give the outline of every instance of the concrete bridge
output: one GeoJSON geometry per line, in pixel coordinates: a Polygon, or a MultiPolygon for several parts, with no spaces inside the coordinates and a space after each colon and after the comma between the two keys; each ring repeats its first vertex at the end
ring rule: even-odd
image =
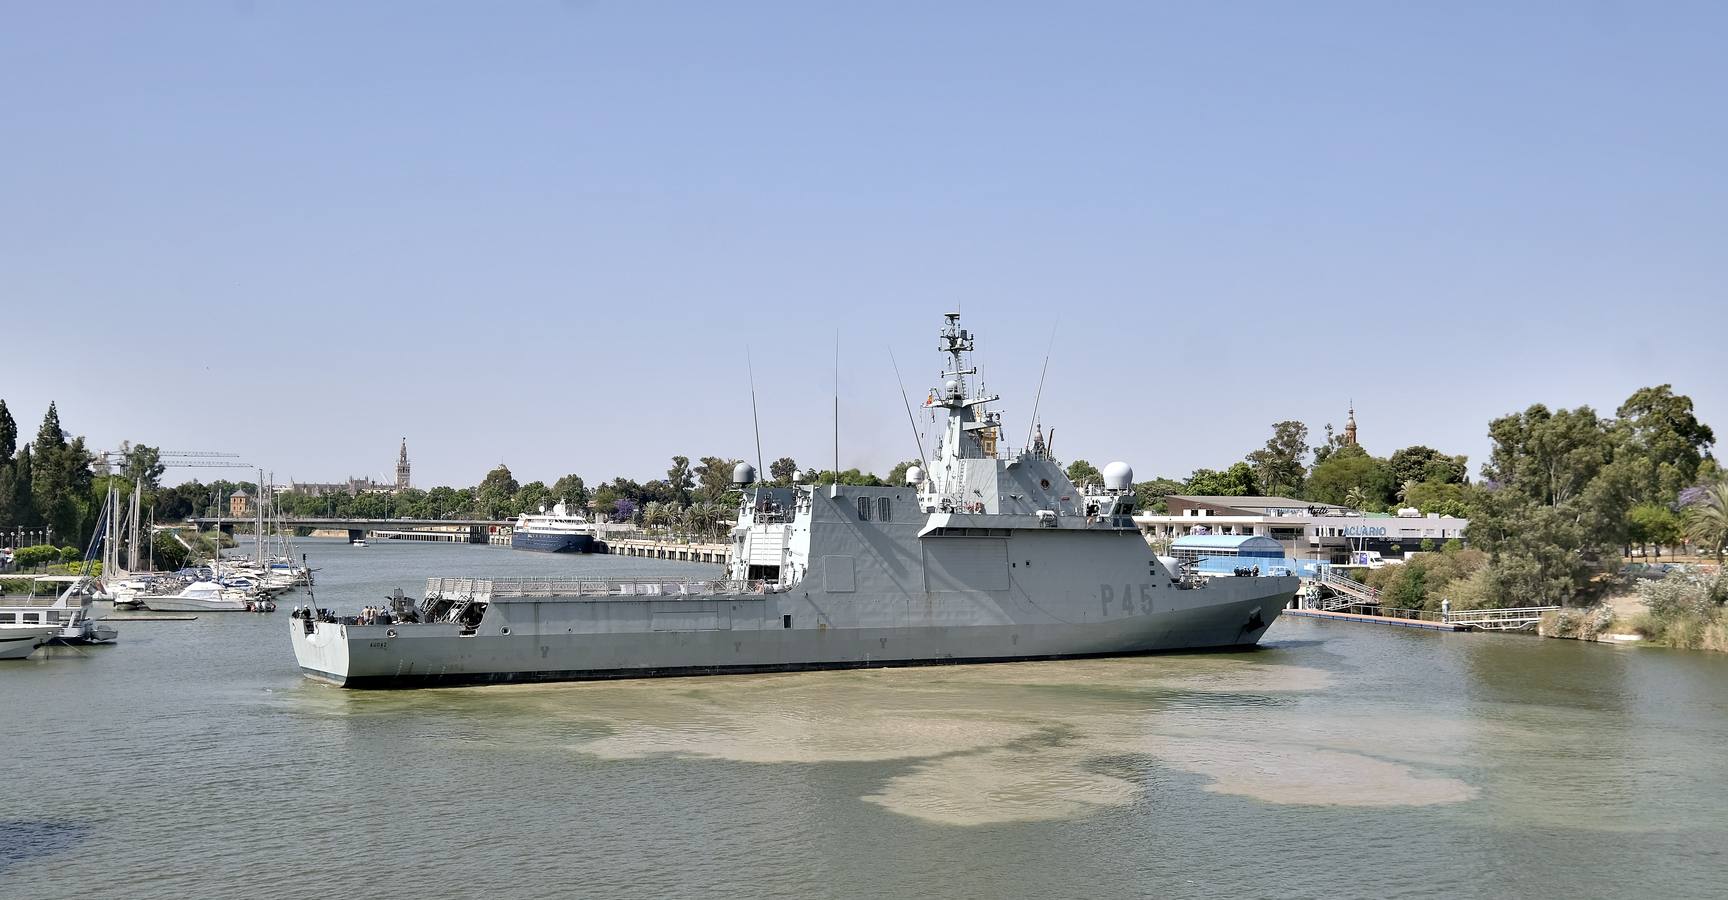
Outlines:
{"type": "MultiPolygon", "coordinates": [[[[489,534],[498,527],[514,525],[514,519],[427,519],[405,518],[384,519],[328,517],[285,517],[278,520],[283,527],[337,530],[346,530],[350,540],[362,539],[371,531],[458,533],[466,532],[466,542],[480,544],[488,543],[489,534]]],[[[231,534],[237,526],[250,526],[252,520],[208,517],[194,517],[187,520],[201,531],[219,527],[225,533],[231,534]]]]}

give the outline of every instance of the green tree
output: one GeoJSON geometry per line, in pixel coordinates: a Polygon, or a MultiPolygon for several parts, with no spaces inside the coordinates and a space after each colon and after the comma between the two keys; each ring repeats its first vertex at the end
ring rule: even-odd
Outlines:
{"type": "Polygon", "coordinates": [[[906,483],[906,473],[913,467],[921,465],[918,460],[908,460],[897,463],[890,471],[884,480],[886,484],[893,486],[900,486],[906,483]]]}
{"type": "Polygon", "coordinates": [[[142,482],[145,492],[153,492],[160,487],[160,479],[167,467],[160,462],[160,449],[141,444],[130,446],[124,453],[121,474],[128,482],[142,482]]]}
{"type": "Polygon", "coordinates": [[[668,469],[666,483],[670,488],[675,502],[683,504],[689,501],[691,489],[695,483],[688,456],[676,455],[672,457],[672,466],[668,469]]]}
{"type": "Polygon", "coordinates": [[[1683,526],[1686,537],[1695,544],[1713,554],[1720,569],[1728,549],[1728,476],[1719,472],[1708,481],[1683,493],[1681,500],[1684,505],[1683,526]]]}
{"type": "Polygon", "coordinates": [[[1359,447],[1346,441],[1343,436],[1337,433],[1334,426],[1329,423],[1324,426],[1324,441],[1313,448],[1313,466],[1317,467],[1333,455],[1344,448],[1360,449],[1359,447]]]}
{"type": "Polygon", "coordinates": [[[1497,605],[1540,605],[1570,602],[1592,592],[1592,576],[1604,568],[1605,560],[1616,559],[1627,527],[1626,510],[1631,504],[1626,478],[1608,469],[1614,451],[1607,424],[1590,407],[1552,411],[1539,403],[1522,412],[1491,421],[1489,431],[1493,445],[1483,471],[1485,490],[1477,492],[1467,537],[1472,544],[1491,553],[1489,600],[1497,605]]]}
{"type": "Polygon", "coordinates": [[[1405,486],[1403,499],[1405,505],[1414,507],[1424,513],[1436,513],[1446,516],[1464,517],[1469,515],[1470,487],[1463,484],[1425,481],[1405,486]]]}
{"type": "Polygon", "coordinates": [[[585,505],[589,499],[589,492],[585,485],[584,481],[579,475],[568,474],[554,481],[551,490],[554,499],[568,503],[573,507],[580,507],[585,505]]]}
{"type": "Polygon", "coordinates": [[[1613,437],[1616,445],[1615,464],[1625,469],[1633,496],[1641,502],[1671,502],[1685,486],[1693,484],[1714,440],[1713,431],[1696,418],[1691,397],[1673,394],[1671,384],[1639,389],[1618,408],[1613,437]]]}
{"type": "Polygon", "coordinates": [[[1395,489],[1394,479],[1384,461],[1370,456],[1353,445],[1346,445],[1330,454],[1311,472],[1307,481],[1304,498],[1318,502],[1350,506],[1354,508],[1377,511],[1385,508],[1395,489]],[[1352,490],[1360,492],[1360,503],[1354,504],[1349,501],[1352,490]]]}
{"type": "Polygon", "coordinates": [[[1424,445],[1416,445],[1395,451],[1386,461],[1395,483],[1401,485],[1413,482],[1432,482],[1442,484],[1463,483],[1467,477],[1467,458],[1463,456],[1449,456],[1424,445]]]}
{"type": "Polygon", "coordinates": [[[19,524],[21,516],[18,504],[20,500],[14,462],[9,459],[0,459],[0,530],[19,524]]]}
{"type": "Polygon", "coordinates": [[[1185,485],[1181,482],[1166,478],[1157,478],[1134,484],[1136,508],[1142,512],[1167,513],[1167,496],[1184,493],[1185,485]]]}
{"type": "Polygon", "coordinates": [[[544,508],[550,508],[557,498],[553,497],[552,493],[542,481],[534,481],[520,487],[513,496],[513,505],[516,511],[524,513],[537,512],[544,508]]]}
{"type": "Polygon", "coordinates": [[[740,460],[713,456],[701,458],[700,463],[695,469],[696,485],[694,495],[698,501],[713,503],[722,500],[733,489],[732,482],[733,470],[740,460]]]}
{"type": "MultiPolygon", "coordinates": [[[[839,483],[844,485],[863,486],[884,486],[884,481],[872,473],[867,473],[855,468],[839,472],[839,483]]],[[[832,485],[835,481],[835,473],[829,469],[818,472],[812,472],[807,481],[819,485],[832,485]]]]}
{"type": "Polygon", "coordinates": [[[1089,462],[1083,459],[1075,459],[1067,468],[1066,473],[1069,479],[1078,487],[1083,488],[1089,484],[1102,484],[1101,472],[1089,462]]]}
{"type": "Polygon", "coordinates": [[[185,566],[189,555],[188,551],[170,532],[162,531],[154,534],[150,541],[152,553],[157,569],[163,571],[173,571],[185,566]]]}
{"type": "Polygon", "coordinates": [[[17,439],[18,433],[17,424],[6,405],[3,399],[0,399],[0,466],[10,462],[17,451],[17,439]]]}
{"type": "Polygon", "coordinates": [[[769,464],[769,475],[777,486],[788,486],[792,483],[793,477],[799,471],[796,461],[789,457],[782,457],[769,464]]]}
{"type": "Polygon", "coordinates": [[[1291,419],[1273,424],[1273,434],[1262,449],[1251,452],[1245,460],[1253,468],[1256,482],[1267,494],[1277,496],[1295,496],[1301,491],[1307,471],[1303,463],[1310,451],[1307,441],[1308,429],[1305,424],[1291,419]]]}
{"type": "Polygon", "coordinates": [[[1671,546],[1679,542],[1682,532],[1680,517],[1663,504],[1644,503],[1633,507],[1627,512],[1628,524],[1627,533],[1629,542],[1638,546],[1646,553],[1650,544],[1655,544],[1659,556],[1662,546],[1671,546]]]}
{"type": "Polygon", "coordinates": [[[1505,416],[1490,422],[1489,435],[1494,444],[1483,470],[1484,478],[1509,488],[1539,504],[1552,507],[1562,505],[1581,496],[1611,458],[1612,448],[1605,424],[1590,407],[1553,411],[1538,403],[1522,413],[1505,416]]]}
{"type": "Polygon", "coordinates": [[[501,464],[486,474],[476,491],[476,498],[479,510],[484,517],[493,518],[510,515],[515,511],[510,508],[520,486],[506,465],[501,464]]]}
{"type": "Polygon", "coordinates": [[[1245,462],[1237,462],[1224,472],[1207,469],[1198,469],[1189,476],[1183,493],[1204,496],[1252,496],[1260,493],[1252,468],[1245,462]]]}
{"type": "Polygon", "coordinates": [[[34,455],[29,488],[36,513],[46,525],[53,527],[56,533],[63,537],[70,532],[69,522],[74,516],[64,458],[67,452],[67,444],[55,404],[51,402],[31,448],[34,455]]]}
{"type": "Polygon", "coordinates": [[[56,406],[52,401],[33,445],[34,455],[30,487],[35,513],[64,540],[77,540],[93,526],[94,511],[89,499],[93,475],[90,468],[93,458],[81,437],[68,441],[59,419],[56,406]]]}

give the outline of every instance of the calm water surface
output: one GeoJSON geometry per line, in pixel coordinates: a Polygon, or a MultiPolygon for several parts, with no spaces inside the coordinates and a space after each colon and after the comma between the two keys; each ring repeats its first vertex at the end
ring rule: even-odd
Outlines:
{"type": "MultiPolygon", "coordinates": [[[[124,623],[119,646],[58,650],[0,670],[0,897],[871,897],[1721,897],[1728,870],[1728,657],[1492,635],[1449,635],[1294,619],[1280,620],[1260,652],[1091,661],[378,693],[343,692],[302,678],[285,635],[294,594],[276,615],[204,614],[194,623],[124,623]]],[[[608,557],[554,557],[488,547],[311,542],[320,605],[354,609],[400,586],[416,596],[426,574],[711,573],[715,568],[608,557]]]]}

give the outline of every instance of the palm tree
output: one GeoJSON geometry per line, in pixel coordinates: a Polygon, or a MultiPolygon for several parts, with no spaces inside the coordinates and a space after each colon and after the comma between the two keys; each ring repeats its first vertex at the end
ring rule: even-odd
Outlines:
{"type": "Polygon", "coordinates": [[[704,539],[711,535],[718,512],[717,504],[704,501],[693,505],[692,510],[694,523],[698,529],[699,536],[704,539]]]}
{"type": "Polygon", "coordinates": [[[651,530],[665,524],[667,516],[665,504],[660,501],[650,501],[643,507],[643,521],[651,530]]]}
{"type": "Polygon", "coordinates": [[[1687,538],[1702,547],[1709,547],[1720,567],[1723,563],[1725,552],[1728,552],[1728,474],[1718,474],[1714,479],[1682,493],[1681,500],[1684,507],[1684,527],[1687,538]]]}
{"type": "Polygon", "coordinates": [[[1368,501],[1367,494],[1361,486],[1355,486],[1348,491],[1345,498],[1345,505],[1352,509],[1360,511],[1367,505],[1368,501]]]}

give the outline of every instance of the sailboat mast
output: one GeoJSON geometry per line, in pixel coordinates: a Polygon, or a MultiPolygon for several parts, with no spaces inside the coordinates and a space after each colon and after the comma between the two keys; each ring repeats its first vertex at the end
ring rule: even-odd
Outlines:
{"type": "Polygon", "coordinates": [[[261,568],[264,563],[264,476],[263,469],[258,469],[258,481],[255,493],[255,525],[254,536],[256,561],[261,568]]]}
{"type": "Polygon", "coordinates": [[[130,510],[130,528],[128,545],[129,549],[127,570],[131,572],[139,570],[140,558],[139,550],[141,509],[141,478],[135,480],[134,490],[130,510]]]}

